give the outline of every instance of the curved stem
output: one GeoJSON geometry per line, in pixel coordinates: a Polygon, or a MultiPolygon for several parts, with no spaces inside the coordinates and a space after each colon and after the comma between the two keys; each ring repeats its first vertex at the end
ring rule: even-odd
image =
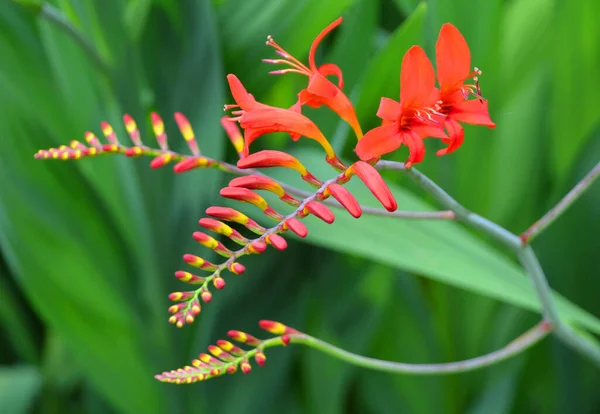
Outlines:
{"type": "Polygon", "coordinates": [[[523,233],[520,236],[523,244],[530,243],[537,235],[543,231],[559,217],[569,207],[581,196],[586,189],[590,187],[595,180],[600,176],[600,162],[594,166],[576,186],[572,189],[550,210],[523,233]]]}
{"type": "Polygon", "coordinates": [[[446,363],[430,364],[415,364],[395,362],[376,359],[355,354],[318,339],[305,334],[289,335],[292,343],[303,344],[328,354],[351,364],[365,368],[381,371],[396,373],[422,375],[447,374],[470,371],[489,366],[521,353],[546,337],[552,330],[552,325],[548,322],[542,321],[535,326],[499,350],[467,360],[446,363]]]}
{"type": "Polygon", "coordinates": [[[483,231],[508,247],[514,250],[520,249],[522,245],[520,238],[507,230],[485,218],[467,209],[459,203],[438,185],[429,178],[414,168],[406,169],[403,163],[388,161],[380,161],[374,166],[379,169],[386,169],[400,171],[409,177],[418,185],[430,194],[442,205],[455,213],[458,220],[466,223],[473,227],[483,231]]]}
{"type": "Polygon", "coordinates": [[[527,243],[550,224],[572,204],[592,183],[600,174],[600,163],[595,166],[557,205],[520,237],[512,233],[500,226],[470,211],[460,204],[438,185],[426,176],[413,168],[408,169],[401,163],[390,161],[379,161],[375,166],[380,169],[390,169],[402,172],[435,198],[438,202],[456,213],[457,219],[484,232],[515,251],[522,265],[529,275],[541,305],[543,315],[548,322],[556,326],[555,333],[559,339],[583,355],[591,359],[596,365],[600,366],[600,348],[577,333],[561,320],[550,288],[541,266],[532,248],[527,243]]]}

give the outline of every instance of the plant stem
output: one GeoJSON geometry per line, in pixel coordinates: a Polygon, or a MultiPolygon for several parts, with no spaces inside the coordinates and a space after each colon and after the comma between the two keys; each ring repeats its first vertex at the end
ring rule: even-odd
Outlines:
{"type": "Polygon", "coordinates": [[[516,252],[520,262],[528,273],[538,297],[545,320],[555,326],[555,335],[562,341],[580,353],[591,359],[596,365],[600,366],[600,348],[577,333],[561,320],[549,285],[539,262],[532,248],[526,244],[550,224],[572,204],[592,183],[600,174],[600,163],[595,166],[560,202],[520,237],[512,233],[500,226],[470,211],[459,203],[428,177],[413,168],[407,169],[403,163],[388,161],[380,161],[376,164],[376,168],[401,171],[436,199],[439,203],[455,212],[457,219],[491,236],[516,252]]]}
{"type": "Polygon", "coordinates": [[[380,360],[355,354],[313,337],[304,334],[290,335],[291,342],[307,345],[351,364],[365,368],[381,371],[396,373],[422,375],[447,374],[471,371],[491,365],[521,353],[540,341],[552,331],[552,324],[542,321],[535,326],[502,348],[493,352],[467,360],[446,363],[432,364],[412,364],[380,360]]]}
{"type": "Polygon", "coordinates": [[[544,230],[551,224],[569,207],[580,197],[583,193],[600,175],[600,162],[587,173],[587,175],[577,184],[550,210],[523,233],[520,236],[523,243],[524,244],[530,243],[538,234],[544,230]]]}
{"type": "Polygon", "coordinates": [[[380,161],[375,165],[379,169],[386,169],[400,171],[409,177],[418,185],[434,197],[442,205],[455,213],[458,220],[466,223],[473,227],[478,229],[493,237],[497,240],[513,250],[519,250],[522,244],[520,238],[507,230],[485,218],[467,209],[459,203],[438,185],[425,175],[414,168],[406,169],[403,163],[388,161],[380,161]]]}
{"type": "Polygon", "coordinates": [[[559,315],[554,302],[551,289],[544,274],[543,270],[533,250],[529,245],[517,251],[517,255],[520,262],[529,275],[536,291],[542,308],[544,318],[557,326],[561,324],[559,315]]]}

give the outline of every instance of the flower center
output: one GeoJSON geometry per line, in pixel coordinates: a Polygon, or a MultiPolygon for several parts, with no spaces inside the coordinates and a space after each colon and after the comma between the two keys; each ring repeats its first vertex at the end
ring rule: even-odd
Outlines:
{"type": "Polygon", "coordinates": [[[436,102],[433,107],[429,107],[407,108],[403,110],[400,119],[400,128],[410,128],[414,122],[438,124],[445,116],[442,112],[442,100],[436,102]]]}

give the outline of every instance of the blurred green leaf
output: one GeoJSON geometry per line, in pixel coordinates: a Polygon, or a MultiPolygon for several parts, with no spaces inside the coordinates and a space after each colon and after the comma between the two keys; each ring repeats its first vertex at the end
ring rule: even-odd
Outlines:
{"type": "Polygon", "coordinates": [[[0,367],[0,407],[3,412],[14,414],[24,414],[30,411],[41,388],[41,378],[39,373],[35,367],[31,366],[16,366],[12,367],[0,367]]]}

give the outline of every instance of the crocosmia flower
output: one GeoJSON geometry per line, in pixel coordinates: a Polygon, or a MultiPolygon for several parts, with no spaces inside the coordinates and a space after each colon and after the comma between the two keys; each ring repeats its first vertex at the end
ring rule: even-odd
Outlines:
{"type": "Polygon", "coordinates": [[[226,105],[224,109],[236,109],[231,113],[236,116],[228,121],[238,121],[244,130],[244,143],[243,156],[247,156],[249,152],[249,145],[260,136],[275,132],[285,132],[299,136],[303,136],[319,142],[327,154],[327,160],[335,165],[340,164],[329,142],[317,126],[310,119],[299,113],[288,109],[274,107],[258,102],[244,87],[239,79],[233,73],[227,76],[232,95],[236,103],[235,105],[226,105]]]}
{"type": "Polygon", "coordinates": [[[356,146],[356,153],[363,160],[370,160],[391,152],[397,149],[403,144],[409,148],[410,154],[406,163],[407,167],[422,161],[425,153],[423,138],[428,137],[448,138],[444,131],[444,117],[439,111],[440,92],[435,86],[435,78],[433,66],[422,48],[414,45],[404,56],[401,67],[400,88],[400,102],[387,98],[382,98],[377,114],[383,121],[381,126],[368,131],[356,146]]]}
{"type": "Polygon", "coordinates": [[[483,125],[492,128],[496,126],[489,117],[487,100],[483,99],[479,91],[477,76],[482,74],[478,68],[471,69],[471,60],[470,51],[466,41],[456,27],[451,24],[447,23],[442,26],[436,45],[437,76],[440,89],[440,112],[446,115],[444,125],[449,137],[442,140],[449,146],[437,152],[437,155],[443,155],[454,151],[462,145],[464,138],[464,131],[459,122],[478,125],[483,125]],[[465,84],[470,79],[474,79],[474,84],[465,84]]]}
{"type": "MultiPolygon", "coordinates": [[[[325,36],[342,23],[342,18],[340,17],[329,25],[316,37],[311,46],[308,58],[309,65],[308,67],[288,53],[269,36],[266,44],[274,48],[283,59],[263,59],[264,62],[278,64],[287,64],[290,68],[272,71],[271,74],[297,73],[309,76],[309,82],[307,87],[299,92],[297,103],[291,109],[300,113],[302,105],[306,105],[316,108],[325,105],[334,111],[352,127],[358,138],[362,137],[362,132],[353,106],[349,99],[342,91],[344,85],[342,71],[337,65],[329,63],[317,67],[315,60],[315,54],[318,46],[325,36]],[[326,78],[331,75],[337,76],[337,86],[326,78]]],[[[300,137],[293,136],[294,140],[300,137]]]]}

